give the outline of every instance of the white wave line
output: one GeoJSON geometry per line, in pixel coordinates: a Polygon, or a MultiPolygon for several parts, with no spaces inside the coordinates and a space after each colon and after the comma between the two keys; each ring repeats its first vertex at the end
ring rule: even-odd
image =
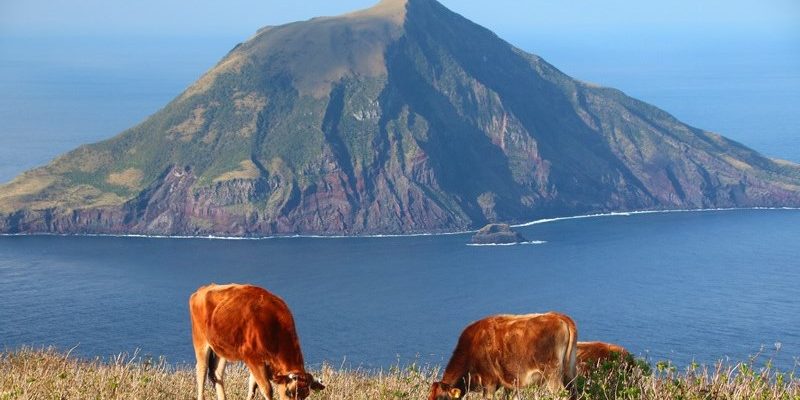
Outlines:
{"type": "Polygon", "coordinates": [[[752,207],[748,208],[725,208],[703,209],[686,209],[664,210],[646,210],[590,214],[573,216],[550,218],[536,220],[524,223],[511,225],[511,227],[517,228],[522,227],[526,227],[535,225],[568,220],[609,217],[613,217],[654,214],[681,213],[721,212],[730,211],[763,210],[800,210],[800,208],[792,207],[752,207]]]}
{"type": "Polygon", "coordinates": [[[468,243],[467,246],[475,247],[494,246],[505,246],[528,245],[537,245],[546,244],[548,241],[533,240],[535,241],[531,241],[512,243],[488,243],[484,244],[476,243],[468,243]]]}

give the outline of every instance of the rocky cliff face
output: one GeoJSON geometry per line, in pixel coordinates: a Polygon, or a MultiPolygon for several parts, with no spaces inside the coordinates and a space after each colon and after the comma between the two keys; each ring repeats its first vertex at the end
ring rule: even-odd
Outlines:
{"type": "Polygon", "coordinates": [[[543,217],[622,210],[800,205],[800,165],[767,158],[724,137],[685,125],[663,111],[611,89],[589,85],[570,78],[540,58],[524,52],[432,0],[386,0],[366,11],[266,28],[237,46],[202,78],[155,115],[110,140],[77,149],[0,187],[0,232],[119,233],[186,235],[350,234],[432,232],[475,228],[494,221],[520,222],[543,217]]]}
{"type": "Polygon", "coordinates": [[[494,224],[489,224],[480,229],[472,236],[471,241],[472,244],[484,245],[507,244],[517,244],[527,242],[523,236],[517,232],[513,231],[508,224],[492,223],[494,224]]]}

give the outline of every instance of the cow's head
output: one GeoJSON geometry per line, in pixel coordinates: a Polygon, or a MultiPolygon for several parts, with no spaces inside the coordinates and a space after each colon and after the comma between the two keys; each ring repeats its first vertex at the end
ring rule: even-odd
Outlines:
{"type": "Polygon", "coordinates": [[[428,400],[452,400],[461,399],[464,394],[461,389],[445,383],[441,382],[436,382],[432,384],[428,400]]]}
{"type": "Polygon", "coordinates": [[[303,372],[297,373],[290,373],[283,375],[278,375],[274,377],[274,382],[276,383],[278,392],[281,400],[293,399],[306,399],[310,394],[310,390],[318,391],[322,390],[326,387],[320,381],[314,378],[312,374],[303,372]]]}

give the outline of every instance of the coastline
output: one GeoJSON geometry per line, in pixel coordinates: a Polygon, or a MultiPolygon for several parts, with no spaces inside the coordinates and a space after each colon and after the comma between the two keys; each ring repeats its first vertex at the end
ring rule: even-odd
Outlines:
{"type": "MultiPolygon", "coordinates": [[[[226,236],[160,235],[132,234],[90,234],[52,233],[43,232],[39,233],[0,233],[0,237],[54,236],[61,237],[97,237],[155,239],[176,239],[191,240],[195,239],[216,240],[247,240],[256,241],[263,240],[307,238],[316,239],[395,238],[433,236],[445,236],[474,234],[478,229],[461,231],[428,233],[389,234],[343,235],[309,235],[305,234],[258,236],[226,236]]],[[[664,210],[645,210],[587,214],[561,217],[545,218],[517,224],[511,224],[511,228],[520,228],[543,224],[570,220],[615,217],[624,217],[640,215],[678,213],[730,212],[737,211],[800,211],[800,207],[745,207],[741,208],[684,209],[664,210]]]]}

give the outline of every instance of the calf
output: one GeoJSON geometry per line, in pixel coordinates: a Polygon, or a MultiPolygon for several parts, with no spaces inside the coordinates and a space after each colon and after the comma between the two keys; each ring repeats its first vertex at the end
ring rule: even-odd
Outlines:
{"type": "Polygon", "coordinates": [[[441,380],[433,383],[428,400],[443,400],[458,399],[470,391],[482,391],[484,399],[492,399],[498,388],[503,387],[508,395],[531,383],[544,384],[552,392],[558,392],[566,386],[570,390],[572,398],[576,398],[573,382],[576,375],[576,353],[577,329],[572,319],[564,314],[552,313],[541,314],[492,316],[473,323],[464,329],[441,380]]]}
{"type": "Polygon", "coordinates": [[[190,298],[189,305],[192,327],[192,337],[196,358],[197,400],[203,400],[206,374],[214,385],[219,400],[225,400],[224,383],[224,369],[227,361],[243,361],[249,369],[248,400],[253,399],[258,388],[266,399],[272,399],[272,389],[270,381],[275,383],[281,400],[292,399],[304,399],[309,396],[310,390],[321,390],[325,387],[305,371],[303,358],[292,314],[283,300],[261,288],[249,285],[212,285],[199,288],[190,298]]]}

